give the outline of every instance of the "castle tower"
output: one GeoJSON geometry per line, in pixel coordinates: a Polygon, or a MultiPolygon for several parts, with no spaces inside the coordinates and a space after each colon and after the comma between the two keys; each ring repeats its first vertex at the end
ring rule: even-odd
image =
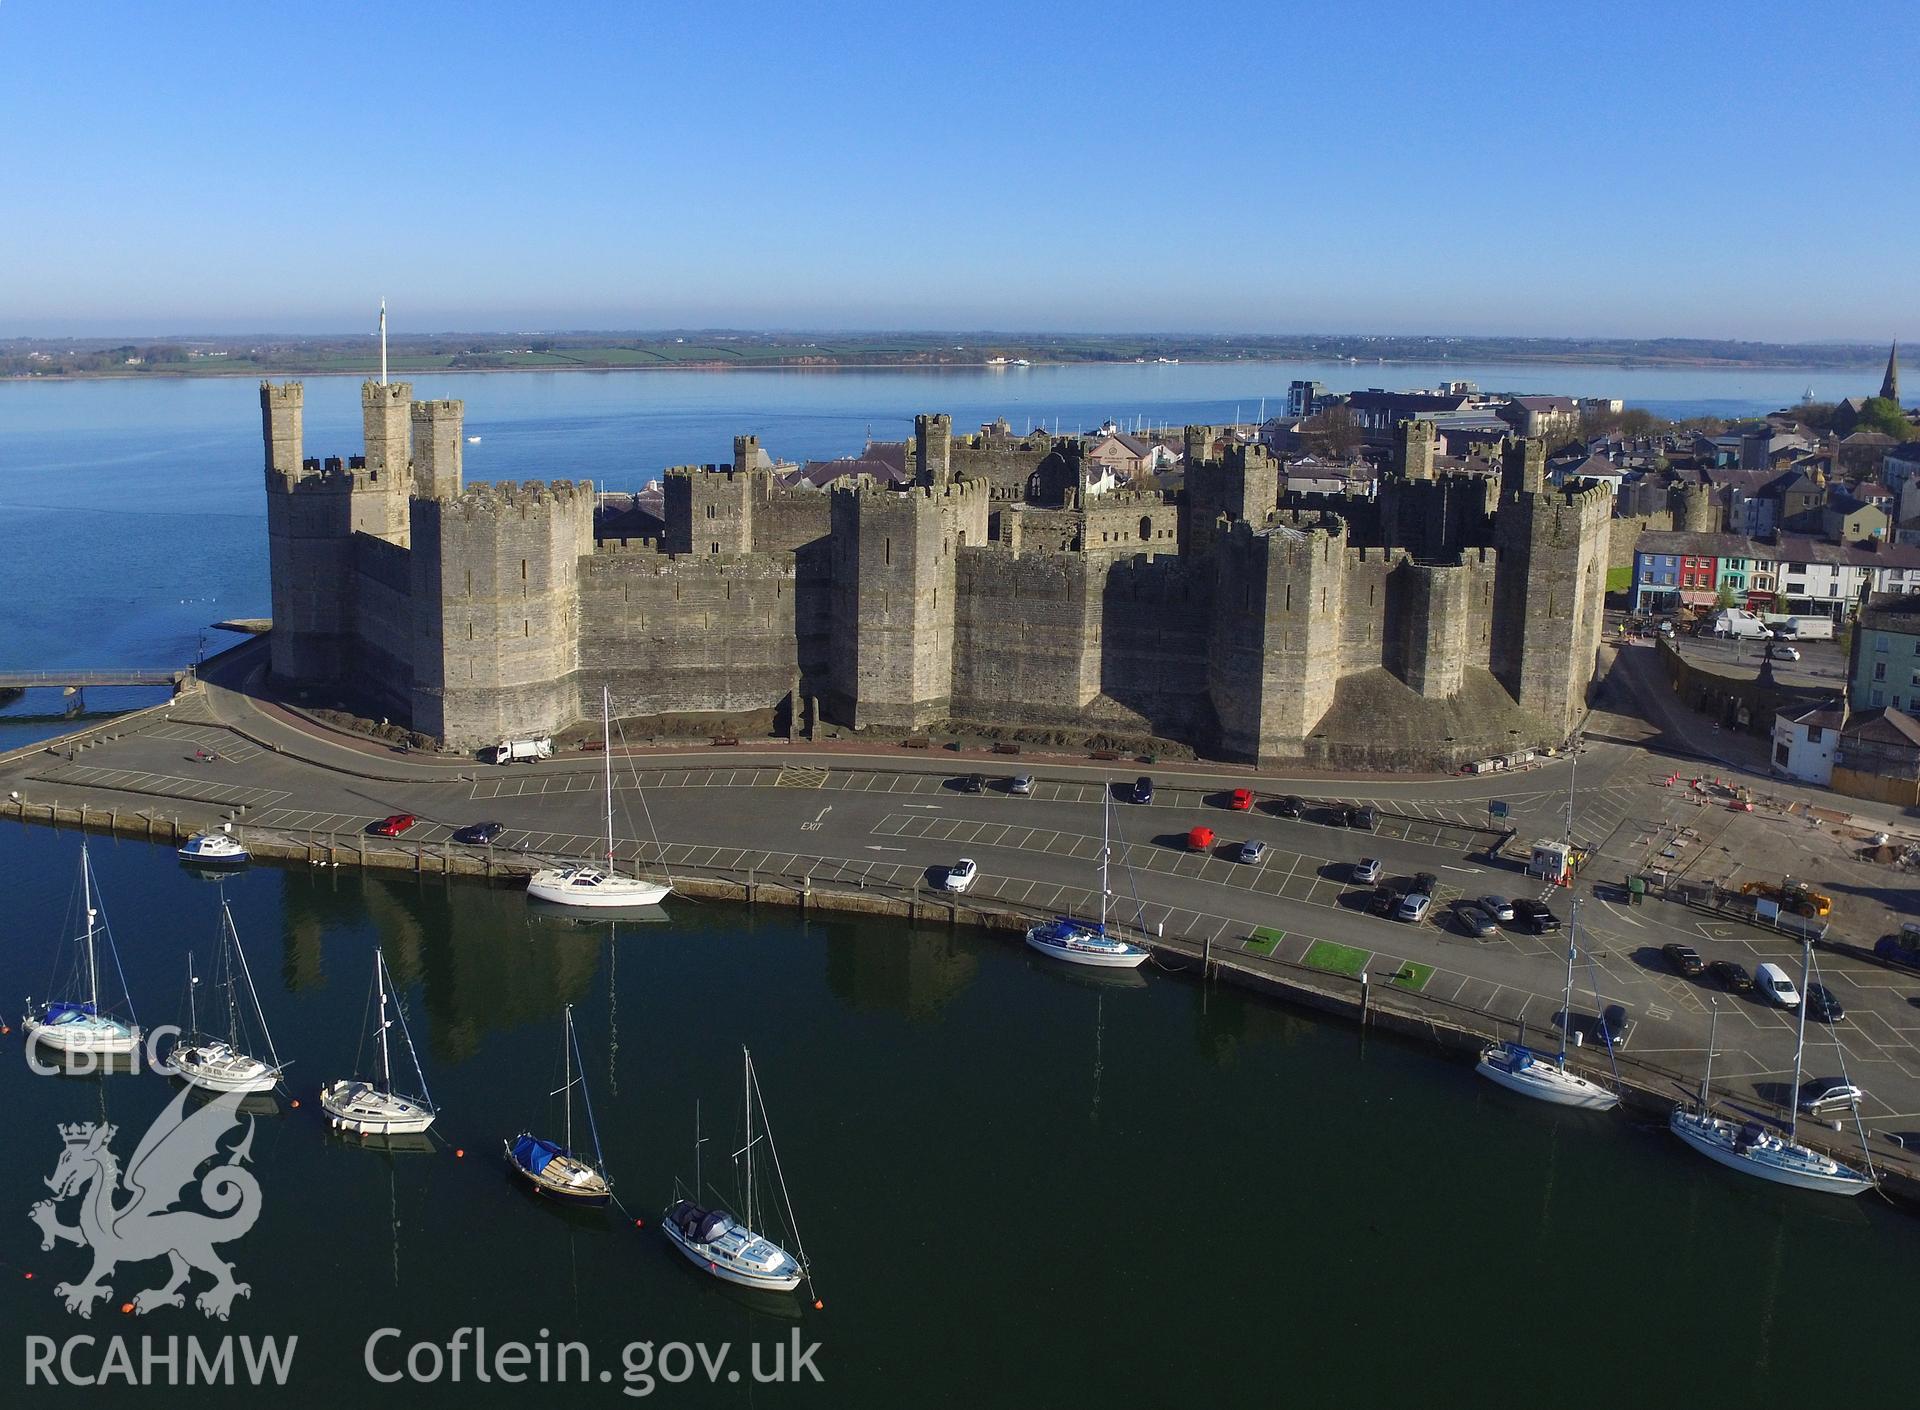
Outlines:
{"type": "MultiPolygon", "coordinates": [[[[663,478],[664,550],[674,554],[735,555],[753,552],[756,506],[765,504],[771,492],[771,475],[767,470],[682,466],[669,468],[663,478]]],[[[736,438],[736,460],[740,449],[738,442],[752,437],[736,438]]]]}
{"type": "Polygon", "coordinates": [[[1432,421],[1411,419],[1398,423],[1396,430],[1396,465],[1403,479],[1429,480],[1433,478],[1437,436],[1437,429],[1432,421]]]}
{"type": "Polygon", "coordinates": [[[1233,523],[1216,546],[1217,578],[1209,644],[1208,688],[1220,726],[1220,747],[1227,758],[1261,762],[1301,757],[1310,733],[1329,709],[1339,680],[1347,553],[1346,526],[1333,519],[1306,525],[1277,523],[1258,528],[1244,521],[1233,523]]]}
{"type": "Polygon", "coordinates": [[[1570,731],[1584,714],[1601,631],[1612,502],[1610,486],[1598,484],[1567,492],[1504,494],[1495,521],[1496,562],[1490,663],[1494,675],[1521,707],[1535,714],[1555,735],[1570,731]]]}
{"type": "Polygon", "coordinates": [[[410,427],[413,469],[411,493],[429,499],[457,499],[463,491],[463,402],[456,400],[437,400],[410,404],[410,427]]]}
{"type": "MultiPolygon", "coordinates": [[[[1185,502],[1187,512],[1186,535],[1181,552],[1204,555],[1211,551],[1219,532],[1218,522],[1222,517],[1261,526],[1278,507],[1280,467],[1264,445],[1229,445],[1220,459],[1187,466],[1185,502]]],[[[1188,428],[1190,433],[1209,428],[1188,428]]]]}
{"type": "Polygon", "coordinates": [[[986,482],[967,480],[894,492],[863,478],[855,486],[831,491],[832,617],[829,706],[835,717],[856,727],[921,728],[950,714],[954,675],[956,555],[960,549],[987,543],[990,493],[986,482]]]}
{"type": "Polygon", "coordinates": [[[1507,499],[1517,492],[1536,494],[1546,489],[1545,465],[1547,448],[1543,438],[1514,439],[1509,438],[1502,443],[1502,499],[1507,499]]]}
{"type": "Polygon", "coordinates": [[[1891,346],[1887,367],[1879,393],[1879,397],[1891,400],[1897,404],[1899,400],[1899,377],[1897,341],[1891,346]]]}
{"type": "Polygon", "coordinates": [[[743,472],[754,469],[765,468],[769,462],[760,447],[757,434],[736,435],[733,439],[733,467],[736,472],[743,472]]]}
{"type": "Polygon", "coordinates": [[[1395,570],[1389,590],[1403,595],[1402,609],[1397,615],[1403,639],[1393,644],[1397,649],[1395,672],[1409,688],[1429,699],[1441,699],[1459,694],[1464,682],[1470,610],[1468,595],[1471,574],[1465,563],[1435,564],[1405,561],[1395,570]]]}
{"type": "Polygon", "coordinates": [[[1669,506],[1672,517],[1672,526],[1675,531],[1694,533],[1711,533],[1718,529],[1719,516],[1714,505],[1711,488],[1702,484],[1674,484],[1669,491],[1669,506]]]}
{"type": "Polygon", "coordinates": [[[455,747],[476,747],[510,737],[552,732],[579,719],[580,558],[592,554],[592,482],[478,484],[455,498],[416,498],[411,502],[412,726],[455,747]]]}
{"type": "Polygon", "coordinates": [[[410,430],[411,383],[367,382],[362,385],[362,403],[367,491],[361,496],[366,502],[356,503],[355,528],[404,547],[408,543],[408,502],[412,489],[410,430]]]}
{"type": "Polygon", "coordinates": [[[276,474],[291,477],[298,476],[302,468],[303,444],[303,383],[291,381],[277,385],[264,380],[260,384],[265,471],[270,480],[276,474]]]}
{"type": "Polygon", "coordinates": [[[951,479],[951,417],[946,414],[920,414],[915,417],[915,484],[924,487],[945,485],[951,479]]]}

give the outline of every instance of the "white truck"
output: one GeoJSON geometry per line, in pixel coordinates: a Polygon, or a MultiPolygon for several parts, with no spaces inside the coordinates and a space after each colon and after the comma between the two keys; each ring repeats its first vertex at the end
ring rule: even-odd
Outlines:
{"type": "Polygon", "coordinates": [[[554,751],[550,736],[526,739],[506,740],[486,751],[487,762],[504,765],[516,762],[525,762],[551,758],[554,751]]]}
{"type": "Polygon", "coordinates": [[[1790,616],[1783,619],[1772,620],[1771,627],[1775,634],[1784,640],[1831,640],[1834,635],[1834,624],[1831,618],[1823,616],[1790,616]]]}
{"type": "Polygon", "coordinates": [[[1729,608],[1718,612],[1712,620],[1711,631],[1714,636],[1757,640],[1769,638],[1772,634],[1765,622],[1757,615],[1741,609],[1729,608]]]}

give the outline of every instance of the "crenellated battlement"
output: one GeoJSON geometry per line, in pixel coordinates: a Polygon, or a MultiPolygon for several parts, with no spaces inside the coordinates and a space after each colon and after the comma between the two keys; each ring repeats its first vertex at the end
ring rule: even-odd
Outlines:
{"type": "Polygon", "coordinates": [[[545,481],[530,480],[522,482],[504,481],[479,483],[466,487],[458,497],[441,502],[447,517],[469,519],[515,515],[522,518],[555,510],[571,511],[583,507],[590,510],[594,500],[593,482],[589,480],[572,481],[562,480],[545,481]]]}

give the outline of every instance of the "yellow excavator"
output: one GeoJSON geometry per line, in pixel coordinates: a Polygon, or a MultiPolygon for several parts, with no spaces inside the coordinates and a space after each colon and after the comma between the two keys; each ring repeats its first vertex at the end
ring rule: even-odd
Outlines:
{"type": "Polygon", "coordinates": [[[1741,885],[1742,894],[1775,901],[1783,909],[1800,916],[1824,918],[1830,915],[1832,908],[1832,898],[1815,890],[1806,882],[1790,881],[1783,886],[1779,883],[1755,880],[1741,885]]]}

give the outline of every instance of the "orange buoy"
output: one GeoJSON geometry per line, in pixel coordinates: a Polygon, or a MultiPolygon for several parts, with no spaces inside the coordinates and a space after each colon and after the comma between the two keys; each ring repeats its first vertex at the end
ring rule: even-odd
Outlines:
{"type": "Polygon", "coordinates": [[[645,1221],[641,1218],[637,1218],[633,1221],[636,1228],[645,1228],[645,1221]]]}
{"type": "Polygon", "coordinates": [[[29,1280],[33,1279],[34,1273],[30,1271],[23,1272],[24,1279],[29,1280]]]}
{"type": "Polygon", "coordinates": [[[123,1314],[132,1314],[135,1310],[135,1304],[132,1302],[126,1302],[122,1304],[120,1309],[123,1314]]]}
{"type": "Polygon", "coordinates": [[[456,1158],[464,1158],[464,1148],[456,1148],[455,1152],[456,1158]]]}
{"type": "Polygon", "coordinates": [[[298,1099],[291,1099],[290,1106],[295,1109],[299,1108],[301,1104],[298,1099]]]}
{"type": "Polygon", "coordinates": [[[823,1310],[824,1304],[822,1300],[816,1299],[813,1305],[816,1310],[823,1310]]]}

